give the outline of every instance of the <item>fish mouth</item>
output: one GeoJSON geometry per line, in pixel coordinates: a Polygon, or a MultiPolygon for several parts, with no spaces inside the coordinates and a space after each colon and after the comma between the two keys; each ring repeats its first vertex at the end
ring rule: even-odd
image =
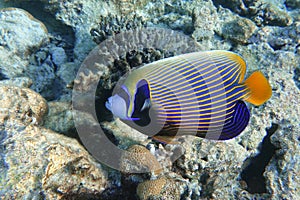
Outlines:
{"type": "Polygon", "coordinates": [[[109,97],[107,101],[105,103],[105,107],[110,111],[112,111],[112,97],[109,97]]]}

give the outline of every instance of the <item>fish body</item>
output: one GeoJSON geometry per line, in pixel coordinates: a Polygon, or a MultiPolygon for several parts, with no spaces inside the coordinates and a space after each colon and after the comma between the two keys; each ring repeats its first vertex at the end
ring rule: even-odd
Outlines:
{"type": "Polygon", "coordinates": [[[240,56],[232,52],[219,50],[217,51],[208,51],[185,54],[161,60],[148,64],[133,71],[126,79],[117,92],[106,101],[106,106],[115,115],[127,123],[140,131],[161,141],[168,137],[174,137],[180,135],[194,135],[205,138],[219,140],[225,140],[230,139],[238,135],[244,130],[248,123],[250,118],[250,113],[244,101],[247,101],[255,105],[259,105],[263,103],[271,97],[272,91],[268,82],[261,72],[256,71],[245,81],[246,63],[240,56]]]}

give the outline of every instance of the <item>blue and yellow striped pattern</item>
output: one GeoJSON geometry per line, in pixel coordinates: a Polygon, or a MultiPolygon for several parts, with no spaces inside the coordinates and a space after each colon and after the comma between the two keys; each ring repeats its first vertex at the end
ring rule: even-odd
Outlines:
{"type": "Polygon", "coordinates": [[[207,133],[212,132],[212,137],[217,137],[214,139],[228,139],[233,137],[240,133],[247,125],[249,118],[248,110],[243,102],[238,101],[250,95],[248,90],[244,85],[239,84],[244,78],[246,67],[245,62],[240,59],[231,59],[238,55],[224,51],[213,51],[211,52],[205,52],[188,54],[167,60],[161,65],[155,65],[144,77],[148,82],[150,90],[150,95],[152,103],[158,105],[160,109],[157,116],[164,125],[164,128],[161,134],[165,134],[172,135],[173,130],[176,134],[196,133],[200,136],[205,137],[207,133]],[[179,127],[181,131],[177,132],[179,127]],[[237,128],[235,124],[239,124],[237,128]]]}
{"type": "Polygon", "coordinates": [[[246,70],[246,62],[239,56],[231,51],[208,51],[185,54],[157,61],[146,65],[133,71],[124,82],[122,86],[121,92],[112,96],[106,104],[106,107],[126,122],[140,131],[150,136],[163,141],[162,137],[171,137],[188,134],[218,140],[224,140],[232,138],[240,134],[245,128],[249,122],[250,114],[244,100],[255,105],[261,105],[271,97],[272,93],[272,89],[268,81],[262,73],[258,71],[254,72],[244,81],[246,70]],[[158,133],[154,137],[152,132],[156,127],[160,128],[158,133]]]}

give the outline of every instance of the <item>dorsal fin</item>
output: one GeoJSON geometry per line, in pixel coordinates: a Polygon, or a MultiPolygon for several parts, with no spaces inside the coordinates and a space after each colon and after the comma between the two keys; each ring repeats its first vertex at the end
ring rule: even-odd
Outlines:
{"type": "MultiPolygon", "coordinates": [[[[237,54],[236,53],[224,50],[216,50],[212,51],[209,51],[209,53],[214,55],[214,56],[218,57],[222,56],[222,55],[227,57],[228,61],[232,61],[236,63],[239,67],[241,72],[240,74],[238,83],[239,83],[243,82],[245,75],[247,67],[246,64],[245,60],[240,56],[237,54]]],[[[223,61],[226,62],[226,60],[223,61]]]]}

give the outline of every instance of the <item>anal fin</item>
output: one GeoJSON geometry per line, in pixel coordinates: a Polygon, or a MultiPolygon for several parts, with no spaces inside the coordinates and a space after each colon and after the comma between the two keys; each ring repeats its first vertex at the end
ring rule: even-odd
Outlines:
{"type": "Polygon", "coordinates": [[[246,105],[243,101],[237,101],[236,106],[235,104],[234,110],[235,110],[232,115],[233,115],[229,123],[226,123],[223,128],[218,140],[227,140],[233,138],[237,136],[245,129],[249,122],[250,116],[249,110],[248,109],[246,105]]]}
{"type": "Polygon", "coordinates": [[[161,143],[168,144],[179,144],[179,142],[175,141],[176,136],[163,136],[158,135],[154,136],[151,138],[161,143]]]}

